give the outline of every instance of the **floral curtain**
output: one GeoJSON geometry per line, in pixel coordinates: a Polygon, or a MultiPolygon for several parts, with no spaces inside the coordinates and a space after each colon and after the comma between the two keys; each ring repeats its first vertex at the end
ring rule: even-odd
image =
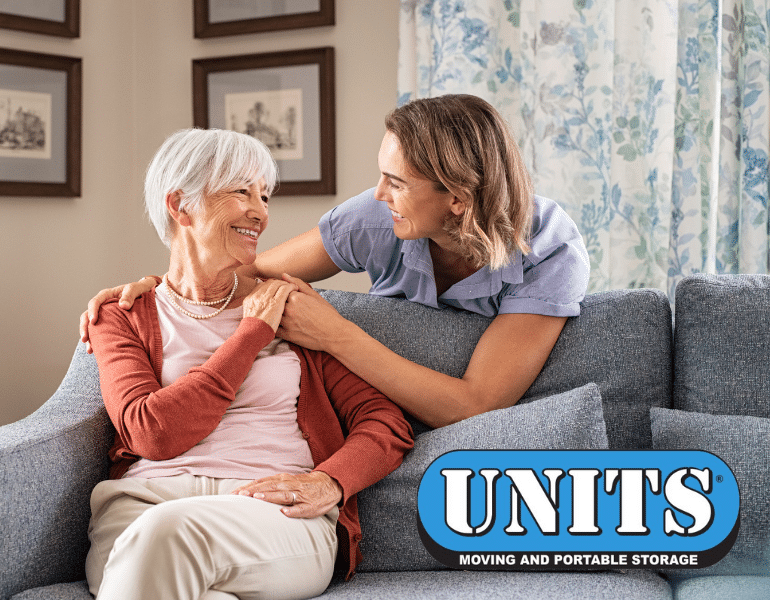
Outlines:
{"type": "Polygon", "coordinates": [[[472,93],[487,99],[507,117],[521,146],[538,194],[556,199],[575,220],[584,237],[592,261],[591,291],[632,287],[656,287],[667,291],[672,299],[677,280],[690,273],[769,273],[768,142],[770,135],[770,48],[768,38],[770,0],[401,0],[398,102],[448,93],[472,93]]]}

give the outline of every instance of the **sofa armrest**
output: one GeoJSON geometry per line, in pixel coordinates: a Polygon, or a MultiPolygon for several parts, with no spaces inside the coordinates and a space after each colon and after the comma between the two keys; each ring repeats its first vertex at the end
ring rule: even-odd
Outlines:
{"type": "Polygon", "coordinates": [[[69,368],[60,386],[50,399],[33,414],[15,423],[0,427],[0,514],[3,521],[3,534],[0,538],[0,598],[5,598],[26,589],[58,582],[75,581],[84,577],[84,560],[89,546],[87,532],[90,515],[90,493],[97,482],[106,477],[108,464],[107,453],[114,434],[101,398],[96,362],[81,342],[77,348],[69,368]]]}

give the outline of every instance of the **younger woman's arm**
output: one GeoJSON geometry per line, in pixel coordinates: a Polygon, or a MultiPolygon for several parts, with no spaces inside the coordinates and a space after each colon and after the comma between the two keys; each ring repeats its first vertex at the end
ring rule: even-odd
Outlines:
{"type": "Polygon", "coordinates": [[[370,336],[355,324],[345,319],[317,293],[296,278],[286,277],[287,281],[297,284],[300,290],[291,294],[277,336],[309,348],[323,350],[334,356],[350,370],[376,388],[401,407],[431,427],[444,426],[487,411],[508,407],[516,403],[528,389],[542,369],[566,321],[566,317],[556,317],[533,314],[503,314],[496,317],[479,340],[463,377],[455,378],[416,364],[398,355],[370,336]]]}

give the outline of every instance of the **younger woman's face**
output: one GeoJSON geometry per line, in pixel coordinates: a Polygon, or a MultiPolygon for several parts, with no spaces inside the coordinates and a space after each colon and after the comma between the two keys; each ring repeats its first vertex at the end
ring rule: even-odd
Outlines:
{"type": "Polygon", "coordinates": [[[394,234],[401,239],[431,238],[441,245],[447,238],[444,228],[445,221],[451,214],[461,214],[463,210],[457,207],[457,199],[449,192],[440,192],[435,189],[434,183],[414,173],[405,160],[397,137],[389,131],[384,136],[378,157],[378,162],[381,175],[375,191],[375,199],[387,203],[392,213],[394,234]]]}

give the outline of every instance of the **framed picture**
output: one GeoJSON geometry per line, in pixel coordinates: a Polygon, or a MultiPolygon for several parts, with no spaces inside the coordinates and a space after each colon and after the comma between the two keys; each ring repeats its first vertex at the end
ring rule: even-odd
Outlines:
{"type": "Polygon", "coordinates": [[[82,74],[81,59],[70,57],[34,53],[0,48],[0,196],[79,196],[81,185],[81,149],[82,74]]]}
{"type": "Polygon", "coordinates": [[[234,130],[257,137],[269,147],[279,167],[280,183],[276,196],[336,194],[335,159],[334,61],[333,47],[324,47],[304,50],[193,60],[193,100],[194,126],[234,130]]]}
{"type": "Polygon", "coordinates": [[[4,28],[49,35],[74,38],[79,37],[80,21],[80,0],[0,0],[0,28],[4,28]]]}
{"type": "Polygon", "coordinates": [[[255,33],[330,25],[334,25],[334,0],[194,0],[194,29],[196,38],[203,38],[255,33]]]}

